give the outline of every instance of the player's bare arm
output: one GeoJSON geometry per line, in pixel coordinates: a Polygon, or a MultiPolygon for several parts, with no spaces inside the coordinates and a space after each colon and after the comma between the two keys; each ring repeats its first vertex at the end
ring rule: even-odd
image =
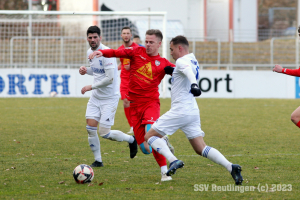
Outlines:
{"type": "Polygon", "coordinates": [[[90,54],[88,58],[91,59],[93,59],[96,55],[97,58],[103,56],[102,52],[100,51],[94,51],[94,52],[90,54]]]}
{"type": "Polygon", "coordinates": [[[274,69],[273,67],[273,72],[282,73],[282,71],[283,67],[279,65],[275,65],[274,69]]]}
{"type": "Polygon", "coordinates": [[[130,70],[130,65],[124,65],[124,69],[129,70],[130,70]]]}
{"type": "Polygon", "coordinates": [[[85,94],[85,92],[93,90],[92,89],[92,85],[86,85],[88,86],[84,86],[81,91],[82,94],[85,94]]]}
{"type": "Polygon", "coordinates": [[[81,66],[79,69],[79,73],[82,75],[85,75],[87,72],[87,68],[85,66],[81,66]]]}
{"type": "Polygon", "coordinates": [[[123,104],[124,108],[126,108],[130,107],[130,101],[126,98],[123,99],[123,104]]]}

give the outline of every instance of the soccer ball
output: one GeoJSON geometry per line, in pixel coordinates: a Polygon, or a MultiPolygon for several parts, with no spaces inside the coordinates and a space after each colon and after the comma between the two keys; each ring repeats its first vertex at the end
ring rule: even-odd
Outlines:
{"type": "Polygon", "coordinates": [[[57,93],[54,91],[50,93],[51,98],[52,97],[56,97],[57,93]]]}
{"type": "Polygon", "coordinates": [[[94,177],[94,173],[92,168],[88,165],[84,164],[80,164],[75,168],[73,172],[73,176],[75,180],[78,184],[82,184],[89,183],[93,180],[94,177]]]}

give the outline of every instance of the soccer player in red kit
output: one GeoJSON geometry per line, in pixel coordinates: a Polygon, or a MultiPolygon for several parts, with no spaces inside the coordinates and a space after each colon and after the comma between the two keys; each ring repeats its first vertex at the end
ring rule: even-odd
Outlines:
{"type": "MultiPolygon", "coordinates": [[[[121,82],[120,86],[121,100],[123,100],[124,113],[131,128],[130,129],[128,133],[133,133],[133,126],[130,115],[130,103],[126,96],[128,92],[129,85],[130,65],[130,59],[126,58],[120,58],[120,65],[119,65],[121,72],[120,76],[121,82]]],[[[139,46],[138,44],[134,43],[131,39],[132,35],[130,27],[123,27],[121,31],[121,37],[123,41],[123,44],[117,49],[120,50],[129,47],[135,47],[139,46]]]]}
{"type": "MultiPolygon", "coordinates": [[[[275,65],[275,67],[273,69],[274,72],[287,74],[288,75],[300,77],[300,68],[298,69],[291,69],[283,68],[283,67],[279,65],[275,65]]],[[[291,120],[294,124],[300,128],[300,105],[296,110],[295,109],[291,115],[291,120]]],[[[300,38],[300,27],[298,27],[298,32],[300,38]]]]}
{"type": "Polygon", "coordinates": [[[147,143],[144,138],[146,132],[150,131],[151,125],[160,117],[160,106],[158,86],[165,75],[164,67],[170,66],[174,67],[176,66],[166,59],[161,57],[158,52],[160,46],[163,38],[161,31],[155,29],[151,29],[146,32],[145,47],[131,47],[119,50],[107,49],[109,50],[94,51],[89,57],[91,60],[94,56],[101,57],[99,56],[110,57],[129,58],[131,62],[130,71],[129,92],[128,90],[127,98],[130,102],[130,111],[132,122],[133,122],[134,132],[137,142],[141,150],[145,154],[149,154],[152,152],[157,162],[161,168],[162,177],[161,181],[167,181],[171,180],[171,177],[166,176],[167,168],[166,158],[152,149],[147,143]]]}
{"type": "MultiPolygon", "coordinates": [[[[300,77],[300,68],[298,69],[291,69],[283,68],[283,67],[279,65],[275,65],[275,67],[273,69],[274,72],[287,74],[288,75],[300,77]]],[[[296,110],[295,109],[291,115],[291,120],[294,124],[300,128],[300,105],[296,110]]]]}

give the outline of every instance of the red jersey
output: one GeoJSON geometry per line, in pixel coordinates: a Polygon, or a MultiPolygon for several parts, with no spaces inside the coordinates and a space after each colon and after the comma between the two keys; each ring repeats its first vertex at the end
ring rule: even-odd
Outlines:
{"type": "Polygon", "coordinates": [[[300,77],[300,68],[298,69],[291,69],[283,68],[282,71],[282,73],[287,74],[292,76],[296,76],[300,77]]]}
{"type": "Polygon", "coordinates": [[[165,74],[164,68],[167,66],[175,67],[176,66],[166,59],[159,56],[161,55],[154,56],[150,56],[146,53],[146,49],[143,47],[137,46],[139,47],[130,47],[118,50],[108,49],[102,50],[98,50],[102,52],[104,57],[110,57],[129,58],[131,62],[130,63],[130,76],[129,85],[130,85],[128,94],[128,100],[133,101],[149,101],[149,99],[159,99],[159,94],[158,87],[165,74]]]}
{"type": "MultiPolygon", "coordinates": [[[[121,80],[121,87],[128,88],[129,80],[130,70],[126,70],[124,67],[124,66],[128,67],[126,66],[130,67],[130,59],[126,58],[120,58],[121,66],[121,72],[120,76],[121,80]]],[[[139,46],[139,45],[133,42],[131,46],[129,47],[135,47],[139,46]]],[[[120,50],[125,48],[124,45],[122,45],[117,49],[120,50]]]]}

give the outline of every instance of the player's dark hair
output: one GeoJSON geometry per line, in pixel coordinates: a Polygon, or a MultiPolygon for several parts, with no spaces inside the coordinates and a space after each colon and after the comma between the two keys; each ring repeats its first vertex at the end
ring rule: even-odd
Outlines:
{"type": "Polygon", "coordinates": [[[181,35],[179,35],[171,39],[170,44],[173,43],[173,45],[179,45],[177,44],[186,45],[188,47],[189,47],[189,43],[186,37],[181,35]]]}
{"type": "Polygon", "coordinates": [[[139,35],[134,35],[133,39],[134,38],[139,38],[140,39],[139,35]]]}
{"type": "Polygon", "coordinates": [[[87,31],[87,37],[89,33],[97,33],[99,37],[101,35],[101,31],[99,27],[97,26],[90,26],[87,31]]]}
{"type": "Polygon", "coordinates": [[[162,41],[163,37],[162,32],[160,30],[156,29],[149,29],[148,31],[147,29],[146,35],[154,35],[162,41]]]}
{"type": "Polygon", "coordinates": [[[130,27],[126,26],[122,28],[121,32],[125,29],[129,29],[130,31],[131,32],[132,32],[130,27]]]}

